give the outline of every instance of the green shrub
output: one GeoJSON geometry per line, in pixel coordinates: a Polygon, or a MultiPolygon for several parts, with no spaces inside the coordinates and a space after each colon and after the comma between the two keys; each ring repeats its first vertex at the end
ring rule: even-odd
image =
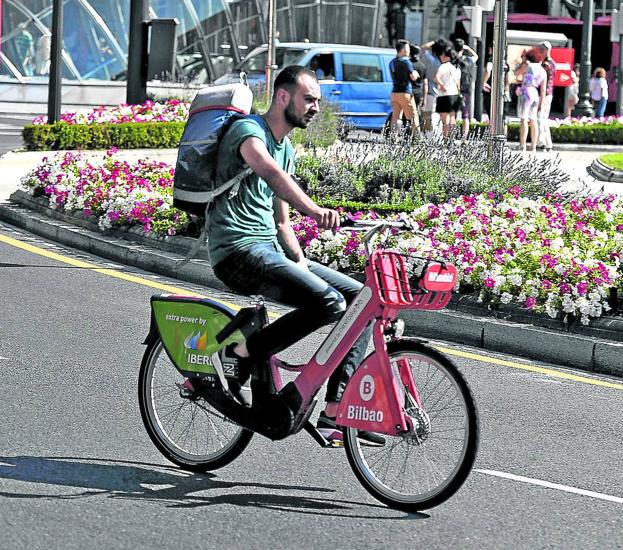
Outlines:
{"type": "Polygon", "coordinates": [[[455,140],[445,140],[441,137],[425,138],[418,137],[411,141],[384,142],[380,140],[375,142],[339,145],[320,154],[316,153],[300,157],[296,167],[296,174],[305,184],[309,193],[326,204],[343,203],[366,205],[389,204],[394,211],[402,211],[408,206],[413,208],[425,203],[440,203],[457,196],[489,192],[501,196],[514,186],[520,187],[526,196],[534,197],[556,192],[570,177],[559,168],[559,160],[546,158],[527,160],[517,153],[504,154],[501,173],[489,152],[489,140],[485,132],[476,132],[465,144],[455,140]]]}
{"type": "MultiPolygon", "coordinates": [[[[553,143],[607,144],[612,144],[616,145],[623,144],[623,124],[617,123],[594,123],[592,124],[563,124],[559,126],[552,125],[550,129],[552,137],[553,143]]],[[[519,141],[519,129],[520,125],[517,123],[509,123],[508,128],[507,137],[509,141],[519,141]]],[[[473,124],[470,127],[474,129],[481,129],[490,127],[485,123],[473,124]]]]}
{"type": "Polygon", "coordinates": [[[26,125],[23,130],[23,138],[28,150],[102,149],[107,149],[114,147],[121,149],[144,148],[174,148],[178,146],[184,127],[184,122],[161,122],[83,125],[58,122],[51,125],[26,125]]]}

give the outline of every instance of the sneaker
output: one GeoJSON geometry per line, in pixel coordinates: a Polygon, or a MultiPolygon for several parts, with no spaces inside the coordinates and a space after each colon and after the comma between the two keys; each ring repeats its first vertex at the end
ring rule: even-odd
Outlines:
{"type": "MultiPolygon", "coordinates": [[[[336,423],[336,419],[328,417],[324,412],[321,412],[318,419],[317,426],[318,431],[329,441],[333,443],[338,443],[343,442],[343,433],[336,423]]],[[[385,438],[376,433],[363,430],[358,430],[358,439],[363,445],[374,446],[383,446],[386,442],[385,438]]]]}
{"type": "Polygon", "coordinates": [[[236,355],[233,349],[237,344],[234,343],[227,346],[221,353],[221,361],[224,373],[227,379],[229,388],[234,397],[244,406],[251,407],[252,401],[251,389],[248,383],[249,382],[252,363],[249,358],[243,358],[236,355]]]}

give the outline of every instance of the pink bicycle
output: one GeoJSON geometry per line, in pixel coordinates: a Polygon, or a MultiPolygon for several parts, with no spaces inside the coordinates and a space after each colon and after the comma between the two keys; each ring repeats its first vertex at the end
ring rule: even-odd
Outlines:
{"type": "Polygon", "coordinates": [[[230,393],[228,381],[238,373],[225,371],[220,357],[225,345],[241,340],[268,322],[262,301],[237,313],[215,301],[183,296],[163,295],[151,297],[152,321],[139,377],[139,401],[143,422],[155,446],[172,462],[190,471],[209,471],[227,465],[242,453],[255,432],[277,441],[305,429],[321,446],[332,446],[309,421],[318,392],[365,328],[373,322],[373,348],[349,381],[339,405],[337,424],[342,427],[346,454],[356,476],[369,493],[391,507],[412,512],[433,507],[452,497],[469,475],[475,459],[478,442],[478,424],[475,403],[466,382],[451,360],[418,339],[401,337],[403,323],[397,319],[400,309],[441,309],[448,303],[457,280],[457,270],[450,264],[418,258],[371,247],[376,235],[385,230],[413,230],[406,222],[357,221],[352,230],[367,231],[364,240],[367,256],[365,285],[307,365],[293,366],[272,357],[268,366],[253,375],[256,386],[264,389],[258,395],[254,389],[252,407],[244,406],[230,393]],[[378,433],[386,439],[383,446],[369,447],[357,438],[358,429],[378,433]],[[283,384],[283,371],[297,374],[293,381],[283,384]]]}

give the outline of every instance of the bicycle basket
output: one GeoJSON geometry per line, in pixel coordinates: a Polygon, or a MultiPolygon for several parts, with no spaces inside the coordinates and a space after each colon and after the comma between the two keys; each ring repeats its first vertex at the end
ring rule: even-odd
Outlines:
{"type": "Polygon", "coordinates": [[[388,305],[413,309],[436,310],[444,308],[450,300],[458,278],[457,270],[454,265],[446,263],[388,251],[376,251],[371,258],[371,265],[373,266],[381,302],[388,305]]]}

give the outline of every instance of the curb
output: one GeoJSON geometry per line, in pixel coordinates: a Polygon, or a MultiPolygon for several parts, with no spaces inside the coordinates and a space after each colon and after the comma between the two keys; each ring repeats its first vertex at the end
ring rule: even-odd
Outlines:
{"type": "MultiPolygon", "coordinates": [[[[583,327],[580,333],[571,333],[526,323],[480,316],[460,311],[460,299],[453,304],[456,309],[433,312],[420,310],[404,311],[405,326],[421,337],[468,345],[477,348],[513,354],[526,358],[580,369],[586,371],[623,377],[623,320],[612,318],[599,320],[600,327],[583,327]],[[602,338],[589,334],[600,332],[614,339],[602,338]]],[[[9,203],[0,203],[0,220],[48,239],[126,265],[135,267],[190,283],[222,290],[228,290],[215,276],[207,258],[194,259],[180,269],[177,264],[183,257],[194,240],[183,237],[152,238],[133,232],[109,231],[102,233],[94,222],[54,210],[41,204],[48,199],[34,199],[21,190],[13,194],[9,203]]]]}
{"type": "Polygon", "coordinates": [[[611,168],[604,164],[599,159],[595,159],[590,166],[587,167],[587,172],[592,176],[601,181],[623,183],[623,171],[618,170],[611,168]]]}

